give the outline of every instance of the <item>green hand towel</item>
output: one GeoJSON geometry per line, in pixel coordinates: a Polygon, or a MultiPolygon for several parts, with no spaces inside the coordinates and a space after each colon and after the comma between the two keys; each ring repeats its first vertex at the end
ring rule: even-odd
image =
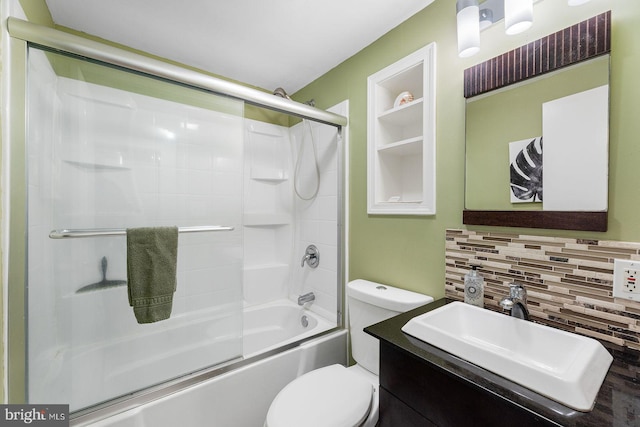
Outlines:
{"type": "Polygon", "coordinates": [[[171,313],[173,296],[176,288],[176,276],[178,233],[177,227],[147,227],[127,229],[127,271],[129,303],[133,308],[136,319],[140,324],[157,322],[169,318],[171,313]]]}

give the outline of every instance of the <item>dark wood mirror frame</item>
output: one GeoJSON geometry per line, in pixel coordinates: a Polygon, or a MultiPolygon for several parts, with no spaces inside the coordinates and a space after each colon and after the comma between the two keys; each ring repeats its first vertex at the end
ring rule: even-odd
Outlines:
{"type": "MultiPolygon", "coordinates": [[[[611,53],[611,12],[609,11],[503,54],[464,70],[464,97],[469,98],[501,88],[587,60],[611,53]]],[[[465,209],[463,213],[463,223],[469,225],[479,225],[593,231],[607,231],[608,212],[562,211],[531,211],[517,210],[511,211],[471,210],[465,209]]]]}

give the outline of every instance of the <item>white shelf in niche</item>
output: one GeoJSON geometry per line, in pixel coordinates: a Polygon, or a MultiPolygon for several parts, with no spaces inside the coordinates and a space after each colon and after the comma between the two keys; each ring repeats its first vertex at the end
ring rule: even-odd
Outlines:
{"type": "Polygon", "coordinates": [[[397,201],[391,201],[383,202],[379,203],[383,205],[386,204],[392,205],[395,204],[418,204],[422,203],[422,200],[406,200],[402,199],[397,201]]]}
{"type": "Polygon", "coordinates": [[[421,98],[413,101],[385,111],[378,116],[379,120],[385,123],[397,125],[406,125],[421,119],[423,102],[423,98],[421,98]]]}
{"type": "Polygon", "coordinates": [[[393,143],[380,146],[377,149],[380,154],[401,156],[416,155],[421,155],[423,148],[423,137],[415,137],[393,143]]]}
{"type": "Polygon", "coordinates": [[[245,213],[244,216],[244,226],[277,226],[290,225],[292,221],[292,217],[288,214],[266,213],[245,213]]]}

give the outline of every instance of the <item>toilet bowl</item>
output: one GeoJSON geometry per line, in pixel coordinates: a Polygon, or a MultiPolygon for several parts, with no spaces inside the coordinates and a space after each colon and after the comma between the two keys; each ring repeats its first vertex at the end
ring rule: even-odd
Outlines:
{"type": "Polygon", "coordinates": [[[344,426],[355,427],[359,426],[374,427],[378,419],[377,378],[368,379],[355,371],[354,367],[347,368],[338,364],[314,370],[301,376],[287,385],[276,397],[272,403],[267,416],[265,427],[275,427],[294,426],[315,427],[344,426]]]}
{"type": "Polygon", "coordinates": [[[265,423],[265,427],[375,427],[379,416],[379,400],[378,396],[379,382],[378,372],[379,356],[378,340],[364,333],[363,328],[409,310],[433,301],[432,297],[364,280],[354,280],[347,285],[347,296],[352,352],[356,365],[347,368],[337,364],[314,370],[299,377],[283,388],[278,394],[270,406],[265,423]]]}

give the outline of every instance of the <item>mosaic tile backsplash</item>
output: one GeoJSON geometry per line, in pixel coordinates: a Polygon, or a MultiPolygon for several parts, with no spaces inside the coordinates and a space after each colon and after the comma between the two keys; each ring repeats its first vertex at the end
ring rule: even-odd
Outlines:
{"type": "Polygon", "coordinates": [[[516,282],[523,284],[528,292],[528,308],[533,321],[616,344],[631,349],[640,351],[640,303],[625,299],[613,298],[613,273],[614,259],[640,260],[640,243],[523,235],[450,229],[446,233],[446,297],[458,300],[464,300],[464,276],[470,269],[470,265],[479,265],[478,270],[485,280],[485,308],[497,311],[503,311],[499,304],[500,299],[508,295],[509,283],[516,282]]]}

